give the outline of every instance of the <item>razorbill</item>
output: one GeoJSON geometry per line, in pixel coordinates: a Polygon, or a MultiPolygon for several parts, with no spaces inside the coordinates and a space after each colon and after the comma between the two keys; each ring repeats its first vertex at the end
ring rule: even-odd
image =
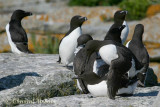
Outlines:
{"type": "MultiPolygon", "coordinates": [[[[107,96],[107,86],[106,81],[107,83],[107,78],[106,76],[109,70],[109,65],[104,62],[99,56],[100,55],[95,52],[92,53],[87,64],[83,62],[85,62],[86,56],[85,49],[83,49],[79,51],[75,58],[74,65],[78,65],[76,66],[75,67],[77,72],[75,72],[78,77],[76,78],[84,82],[82,83],[81,84],[78,80],[77,82],[78,88],[82,91],[88,91],[94,95],[97,96],[107,96]]],[[[140,70],[136,70],[139,68],[135,66],[138,65],[136,60],[134,56],[131,57],[133,57],[131,62],[132,64],[132,65],[128,72],[128,76],[123,75],[121,79],[122,79],[121,82],[122,85],[121,86],[116,94],[119,95],[133,95],[134,92],[137,85],[137,76],[136,76],[139,71],[140,73],[140,70]]],[[[111,31],[112,32],[110,32],[113,36],[115,33],[111,31]]],[[[120,31],[123,29],[119,28],[121,29],[120,31]]],[[[113,31],[115,30],[113,29],[112,29],[113,31]]]]}
{"type": "MultiPolygon", "coordinates": [[[[78,45],[77,46],[75,53],[76,56],[75,57],[73,63],[73,70],[78,77],[80,75],[84,72],[80,69],[83,67],[83,62],[85,59],[85,57],[83,49],[84,48],[86,43],[90,40],[94,40],[93,39],[89,34],[82,34],[77,40],[78,45]]],[[[81,79],[77,79],[77,85],[78,87],[82,92],[87,94],[88,92],[88,88],[87,90],[86,83],[81,79]]]]}
{"type": "MultiPolygon", "coordinates": [[[[91,74],[91,75],[95,73],[96,75],[100,76],[100,77],[104,75],[106,71],[108,71],[109,66],[100,58],[97,56],[99,56],[96,52],[92,54],[88,65],[83,65],[86,58],[85,52],[83,48],[84,48],[86,43],[91,40],[93,40],[93,39],[90,35],[86,34],[82,35],[77,39],[78,44],[77,51],[74,53],[77,53],[74,59],[73,65],[74,71],[77,76],[79,76],[86,72],[88,73],[89,71],[91,74]],[[87,70],[83,70],[84,66],[88,69],[87,70]]],[[[88,93],[88,88],[87,90],[86,82],[81,79],[77,79],[77,85],[80,90],[84,93],[88,93]]]]}
{"type": "MultiPolygon", "coordinates": [[[[108,92],[109,98],[114,99],[116,94],[118,90],[119,89],[123,87],[129,83],[129,80],[125,78],[123,78],[124,75],[131,67],[132,56],[130,52],[123,46],[114,41],[111,40],[101,41],[92,40],[87,43],[85,48],[84,48],[87,55],[85,64],[89,64],[88,62],[91,55],[95,52],[99,52],[99,54],[102,59],[105,63],[109,65],[109,71],[107,72],[101,77],[94,73],[91,73],[91,75],[96,75],[94,76],[86,76],[87,78],[88,79],[87,83],[87,87],[89,91],[90,92],[94,95],[98,96],[102,96],[102,95],[106,96],[107,93],[105,92],[108,92]],[[97,81],[94,81],[94,77],[95,78],[97,78],[97,81]],[[90,82],[92,83],[88,82],[88,81],[92,81],[90,82]],[[102,88],[105,87],[107,88],[102,88]],[[93,79],[91,79],[92,77],[93,79]],[[105,75],[106,74],[108,75],[105,75]],[[102,91],[103,90],[105,91],[102,91]]],[[[85,73],[83,73],[82,76],[83,78],[84,76],[83,75],[87,75],[89,73],[87,72],[85,73]]],[[[85,78],[83,79],[86,80],[85,78]]],[[[81,75],[80,77],[81,78],[81,75]]]]}
{"type": "Polygon", "coordinates": [[[28,40],[27,35],[24,29],[21,24],[21,20],[25,17],[27,16],[31,16],[32,14],[31,12],[27,12],[22,10],[15,10],[12,15],[11,18],[10,22],[6,25],[6,30],[9,43],[10,47],[11,47],[11,51],[14,53],[20,54],[25,53],[31,53],[28,48],[28,40]]]}
{"type": "MultiPolygon", "coordinates": [[[[124,74],[131,68],[132,62],[132,53],[129,51],[130,50],[119,43],[115,41],[111,40],[101,41],[92,40],[88,42],[83,50],[84,50],[85,61],[82,62],[84,63],[83,65],[81,69],[83,69],[80,71],[85,72],[80,75],[79,78],[83,78],[83,80],[87,83],[87,87],[89,91],[90,92],[94,95],[99,96],[106,95],[108,89],[108,92],[109,98],[114,99],[116,94],[118,90],[119,89],[126,86],[129,82],[129,79],[124,78],[124,74]],[[102,76],[98,76],[95,72],[94,74],[93,71],[89,72],[91,70],[85,69],[88,68],[84,65],[90,64],[89,61],[89,60],[91,56],[94,52],[99,52],[99,54],[103,61],[110,66],[108,72],[106,69],[105,73],[102,74],[102,76]],[[89,76],[84,76],[86,75],[91,75],[89,76]],[[106,90],[107,91],[102,91],[102,90],[106,90]],[[107,77],[107,81],[106,79],[107,77]],[[107,88],[104,88],[105,87],[107,88]]],[[[118,28],[120,33],[123,30],[120,28],[118,28]]],[[[113,32],[115,30],[114,28],[113,32]]],[[[90,66],[89,68],[91,68],[90,66]]]]}
{"type": "Polygon", "coordinates": [[[117,29],[118,25],[117,27],[111,27],[107,34],[106,39],[107,40],[113,40],[117,42],[122,43],[121,41],[121,37],[119,36],[121,36],[121,32],[118,30],[122,30],[127,26],[123,25],[120,27],[119,28],[121,29],[117,29]]]}
{"type": "Polygon", "coordinates": [[[109,31],[114,28],[116,28],[122,26],[122,25],[126,26],[122,31],[120,35],[118,36],[113,37],[115,36],[114,35],[110,36],[112,35],[109,35],[109,32],[107,33],[104,39],[105,40],[114,40],[118,42],[121,42],[123,45],[126,40],[128,36],[129,30],[129,28],[126,21],[125,22],[125,17],[127,13],[127,11],[116,11],[114,15],[114,24],[110,27],[109,31]],[[119,36],[120,37],[121,40],[119,40],[119,36]]]}
{"type": "Polygon", "coordinates": [[[149,62],[149,55],[146,48],[145,47],[142,40],[142,36],[144,31],[144,26],[141,24],[137,24],[135,27],[134,33],[131,41],[130,41],[126,44],[126,48],[127,46],[132,52],[135,56],[140,64],[139,65],[141,68],[144,67],[143,71],[138,74],[138,78],[141,80],[137,82],[139,82],[139,86],[144,86],[145,79],[147,70],[148,70],[150,60],[149,62]]]}
{"type": "Polygon", "coordinates": [[[61,40],[59,46],[59,60],[57,62],[61,63],[61,62],[67,66],[72,62],[73,62],[74,57],[75,57],[74,53],[76,49],[77,45],[77,41],[78,37],[82,34],[82,30],[81,27],[83,23],[84,22],[88,19],[86,17],[82,17],[82,16],[77,15],[73,17],[72,18],[70,22],[70,28],[68,32],[66,34],[61,40]]]}

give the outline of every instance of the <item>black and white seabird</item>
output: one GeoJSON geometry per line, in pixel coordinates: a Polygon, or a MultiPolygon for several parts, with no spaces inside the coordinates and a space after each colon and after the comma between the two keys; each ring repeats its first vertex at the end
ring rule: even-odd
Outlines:
{"type": "MultiPolygon", "coordinates": [[[[94,41],[89,41],[86,45],[85,50],[87,55],[86,62],[87,63],[88,63],[90,56],[95,52],[99,52],[99,54],[103,61],[110,66],[108,73],[106,70],[107,75],[105,76],[99,77],[101,81],[97,81],[96,86],[94,82],[93,80],[91,83],[88,82],[87,84],[88,90],[92,93],[97,96],[102,96],[100,95],[106,96],[108,91],[109,98],[114,99],[118,90],[119,89],[125,86],[124,82],[125,84],[129,83],[129,80],[125,78],[123,78],[124,74],[131,68],[132,62],[131,64],[132,59],[132,55],[130,51],[122,45],[117,42],[110,40],[103,41],[99,41],[93,40],[94,41]],[[102,80],[106,78],[108,79],[104,81],[102,80]],[[99,91],[102,89],[104,91],[99,91]],[[93,81],[93,84],[90,84],[92,83],[93,81]]],[[[83,75],[85,75],[84,73],[83,75]]],[[[89,80],[89,77],[88,78],[89,80]]]]}
{"type": "Polygon", "coordinates": [[[144,68],[143,71],[141,71],[138,75],[139,80],[140,78],[139,84],[140,86],[144,86],[145,79],[147,70],[148,70],[150,60],[149,62],[149,55],[146,48],[145,47],[142,40],[142,36],[144,31],[144,26],[141,24],[137,24],[135,28],[133,36],[131,41],[130,41],[126,44],[126,48],[127,46],[132,52],[135,56],[140,64],[139,65],[141,69],[143,67],[144,68]]]}
{"type": "MultiPolygon", "coordinates": [[[[86,60],[85,59],[86,56],[83,48],[84,48],[86,43],[90,40],[94,40],[93,39],[89,34],[83,34],[77,39],[78,45],[76,49],[75,54],[76,55],[73,62],[73,69],[75,70],[73,70],[77,76],[80,76],[82,73],[83,75],[83,73],[82,69],[84,65],[83,65],[84,63],[82,62],[86,60]]],[[[87,90],[86,83],[81,79],[77,79],[77,85],[78,87],[82,92],[87,94],[88,92],[88,88],[87,90]]]]}
{"type": "Polygon", "coordinates": [[[118,35],[114,37],[114,35],[109,35],[109,32],[107,33],[104,39],[105,40],[114,40],[118,42],[120,42],[123,44],[124,44],[124,43],[126,40],[128,36],[129,30],[129,28],[126,21],[125,22],[125,17],[127,13],[127,11],[116,11],[114,15],[114,24],[110,27],[109,31],[114,28],[116,28],[122,26],[122,25],[126,26],[122,31],[120,35],[118,37],[118,35]],[[120,36],[121,40],[121,41],[119,39],[120,36]]]}
{"type": "MultiPolygon", "coordinates": [[[[80,69],[79,67],[80,72],[77,73],[78,77],[77,78],[81,79],[85,82],[85,86],[87,86],[88,91],[94,95],[97,96],[107,96],[107,91],[108,89],[109,97],[113,100],[118,91],[118,89],[120,89],[129,85],[131,85],[130,82],[131,81],[127,78],[126,78],[124,74],[129,71],[132,67],[132,54],[130,50],[121,44],[115,41],[111,40],[101,41],[92,40],[88,42],[87,43],[84,49],[82,49],[76,54],[78,55],[80,51],[83,51],[84,58],[80,60],[82,61],[81,64],[80,69]],[[99,69],[98,72],[101,71],[101,73],[97,73],[97,69],[95,73],[94,71],[95,65],[95,59],[97,55],[94,56],[94,54],[92,54],[96,52],[99,52],[99,54],[102,59],[107,65],[103,66],[103,65],[100,67],[104,67],[106,68],[99,69]],[[93,55],[93,58],[91,58],[92,56],[93,55]]],[[[120,31],[118,32],[121,32],[121,27],[116,29],[120,31]]],[[[115,29],[111,29],[114,31],[115,29]]],[[[115,33],[111,32],[109,33],[113,33],[113,34],[115,33]]],[[[132,85],[134,83],[133,81],[132,85]]]]}
{"type": "Polygon", "coordinates": [[[57,62],[65,64],[65,66],[68,66],[69,63],[70,65],[71,61],[72,63],[75,56],[74,53],[76,49],[77,45],[77,41],[78,37],[82,34],[82,30],[81,27],[83,23],[84,22],[88,19],[86,17],[82,17],[82,16],[77,15],[73,17],[72,18],[70,22],[70,28],[68,32],[66,34],[61,40],[59,46],[59,60],[57,62]]]}
{"type": "Polygon", "coordinates": [[[32,14],[31,12],[27,12],[22,10],[15,10],[12,15],[11,18],[10,22],[6,25],[6,30],[8,38],[9,44],[11,48],[11,51],[14,53],[20,54],[25,53],[31,53],[28,48],[28,40],[27,35],[21,24],[21,20],[25,17],[27,16],[31,16],[32,14]]]}

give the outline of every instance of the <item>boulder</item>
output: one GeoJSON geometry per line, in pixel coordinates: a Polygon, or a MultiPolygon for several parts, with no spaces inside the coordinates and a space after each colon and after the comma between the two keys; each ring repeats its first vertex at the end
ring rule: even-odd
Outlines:
{"type": "Polygon", "coordinates": [[[77,95],[80,93],[76,86],[75,82],[71,78],[75,76],[72,70],[72,66],[67,68],[62,65],[57,63],[58,55],[40,54],[26,54],[18,55],[10,53],[1,53],[0,56],[0,106],[11,106],[28,107],[32,106],[33,107],[40,106],[44,107],[57,106],[96,106],[100,105],[101,106],[118,106],[120,103],[120,106],[150,106],[153,102],[157,95],[160,90],[158,86],[153,87],[139,88],[136,89],[134,96],[130,97],[123,97],[117,96],[115,100],[111,100],[106,97],[95,97],[89,94],[85,95],[77,95]]]}
{"type": "MultiPolygon", "coordinates": [[[[89,94],[75,95],[68,96],[62,97],[56,97],[48,99],[42,100],[36,101],[38,102],[28,101],[28,104],[23,104],[16,106],[19,107],[74,107],[72,106],[77,107],[151,107],[156,98],[158,93],[160,90],[160,88],[156,86],[155,87],[141,88],[137,88],[134,95],[129,97],[123,97],[117,96],[115,100],[112,100],[106,97],[95,97],[89,94]]],[[[20,100],[17,101],[20,102],[20,100]]],[[[22,100],[21,102],[23,102],[22,100]]]]}
{"type": "Polygon", "coordinates": [[[159,92],[152,106],[153,107],[159,107],[160,103],[160,94],[159,92]]]}
{"type": "Polygon", "coordinates": [[[146,75],[147,75],[145,81],[145,86],[148,87],[154,86],[158,86],[158,80],[157,76],[154,72],[152,68],[149,68],[146,75]]]}
{"type": "Polygon", "coordinates": [[[58,55],[53,55],[33,54],[28,54],[18,55],[10,53],[6,53],[4,54],[0,54],[0,106],[12,106],[18,104],[14,102],[14,101],[18,99],[21,100],[31,100],[36,99],[34,100],[49,98],[56,96],[62,96],[71,95],[75,94],[77,90],[75,86],[75,84],[72,78],[75,74],[70,70],[64,67],[56,62],[58,59],[58,55]]]}
{"type": "MultiPolygon", "coordinates": [[[[153,74],[152,77],[155,73],[156,74],[158,81],[159,84],[160,82],[160,70],[159,72],[160,68],[160,64],[155,62],[153,63],[154,62],[150,63],[150,67],[154,70],[154,73],[151,74],[153,74]]],[[[154,77],[155,77],[155,76],[154,75],[154,77]]]]}
{"type": "MultiPolygon", "coordinates": [[[[120,8],[114,7],[94,7],[96,8],[88,7],[64,7],[57,10],[58,9],[53,8],[47,13],[40,14],[38,13],[34,13],[34,15],[23,20],[22,23],[27,32],[27,33],[30,39],[32,34],[35,34],[38,39],[41,39],[42,36],[53,35],[53,36],[59,34],[64,35],[68,31],[69,27],[69,22],[72,16],[78,14],[82,15],[83,16],[87,16],[89,20],[82,26],[82,29],[83,33],[88,33],[92,35],[94,39],[101,40],[103,40],[108,30],[113,23],[114,22],[104,22],[104,18],[102,21],[101,16],[101,15],[105,14],[108,19],[114,18],[113,17],[113,15],[115,11],[119,9],[120,8]],[[105,11],[103,13],[102,9],[103,10],[105,11]],[[83,11],[86,10],[88,11],[83,11]],[[63,15],[66,14],[65,16],[63,15]]],[[[133,32],[136,24],[140,23],[144,24],[145,29],[143,37],[143,40],[149,53],[151,58],[160,60],[160,53],[159,55],[160,47],[160,37],[159,39],[160,32],[159,34],[160,26],[159,28],[160,22],[160,13],[156,15],[148,18],[146,18],[140,21],[128,21],[129,28],[130,28],[128,40],[132,39],[133,32]]],[[[9,21],[11,14],[11,13],[7,14],[4,14],[0,15],[1,22],[0,27],[0,31],[2,31],[0,35],[1,41],[2,41],[0,47],[0,52],[5,52],[8,48],[8,43],[6,42],[7,38],[5,31],[5,27],[6,25],[9,21]]],[[[61,37],[62,36],[58,37],[61,38],[61,37]]]]}

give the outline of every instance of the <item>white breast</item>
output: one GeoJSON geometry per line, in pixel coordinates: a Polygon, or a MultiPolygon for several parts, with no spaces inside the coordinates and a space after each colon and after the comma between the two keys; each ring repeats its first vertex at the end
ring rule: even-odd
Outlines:
{"type": "Polygon", "coordinates": [[[105,81],[103,81],[99,83],[94,85],[87,85],[87,87],[90,93],[94,95],[95,96],[107,96],[107,82],[105,81]]]}
{"type": "Polygon", "coordinates": [[[117,94],[119,95],[120,94],[133,94],[137,86],[137,84],[138,82],[133,83],[135,84],[130,85],[126,88],[123,88],[119,89],[117,94]]]}
{"type": "Polygon", "coordinates": [[[16,45],[14,43],[11,38],[11,36],[9,30],[9,24],[6,25],[6,30],[9,44],[11,48],[11,51],[14,53],[21,54],[24,53],[18,50],[20,49],[17,49],[16,45]]]}
{"type": "Polygon", "coordinates": [[[78,46],[75,51],[74,53],[76,57],[76,54],[83,48],[82,44],[81,46],[78,46]]]}
{"type": "Polygon", "coordinates": [[[102,59],[109,65],[111,64],[111,61],[118,58],[117,50],[115,45],[109,44],[111,45],[106,45],[100,48],[99,53],[102,59]]]}
{"type": "Polygon", "coordinates": [[[136,74],[135,62],[133,58],[132,59],[132,65],[128,72],[128,77],[134,77],[137,73],[136,74]]]}
{"type": "Polygon", "coordinates": [[[127,24],[125,20],[123,23],[123,25],[127,26],[122,30],[121,35],[122,44],[124,44],[128,36],[129,30],[128,24],[127,24]]]}
{"type": "Polygon", "coordinates": [[[59,47],[59,54],[61,58],[62,63],[66,65],[66,66],[72,62],[73,62],[74,57],[75,57],[74,53],[76,49],[77,45],[77,41],[78,37],[82,34],[81,32],[81,28],[79,27],[77,28],[68,35],[69,36],[64,37],[59,47]]]}
{"type": "Polygon", "coordinates": [[[77,86],[82,92],[82,88],[81,87],[78,79],[76,79],[77,81],[77,86]]]}
{"type": "Polygon", "coordinates": [[[93,72],[97,74],[98,74],[99,68],[101,66],[105,64],[106,64],[102,59],[98,59],[94,61],[93,68],[93,72]]]}

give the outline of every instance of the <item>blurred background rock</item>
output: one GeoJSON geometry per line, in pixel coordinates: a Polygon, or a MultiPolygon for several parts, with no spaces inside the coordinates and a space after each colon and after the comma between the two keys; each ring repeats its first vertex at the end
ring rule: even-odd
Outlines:
{"type": "Polygon", "coordinates": [[[147,48],[150,55],[151,61],[150,67],[153,68],[154,72],[158,78],[158,82],[160,82],[160,23],[160,1],[158,0],[100,0],[0,0],[0,51],[1,53],[10,51],[10,47],[8,43],[6,34],[5,29],[6,24],[9,22],[12,12],[17,9],[24,9],[22,10],[33,12],[33,16],[28,17],[23,20],[22,24],[26,31],[29,38],[29,49],[35,53],[55,54],[58,53],[58,45],[60,40],[65,34],[69,29],[69,23],[72,16],[79,14],[88,18],[88,21],[84,23],[82,27],[83,33],[88,33],[92,35],[95,39],[102,40],[106,34],[109,28],[113,23],[113,16],[116,11],[121,9],[128,10],[129,13],[126,18],[130,29],[129,35],[127,41],[131,39],[132,37],[135,25],[139,23],[144,24],[145,28],[145,31],[143,36],[143,40],[147,48]]]}

